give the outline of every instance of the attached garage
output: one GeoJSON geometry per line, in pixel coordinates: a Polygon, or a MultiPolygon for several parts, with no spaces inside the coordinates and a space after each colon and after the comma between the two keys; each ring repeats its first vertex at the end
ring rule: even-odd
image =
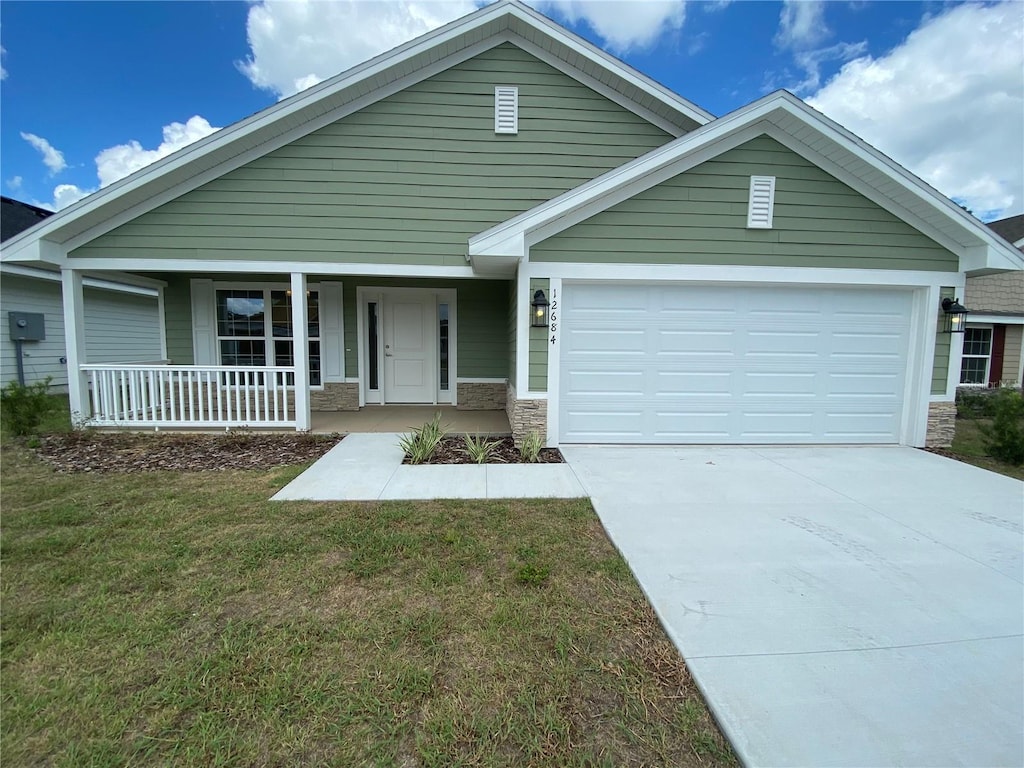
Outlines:
{"type": "Polygon", "coordinates": [[[913,296],[910,290],[844,287],[689,284],[573,283],[563,283],[559,383],[559,440],[565,443],[685,443],[692,444],[899,443],[907,386],[913,296]]]}

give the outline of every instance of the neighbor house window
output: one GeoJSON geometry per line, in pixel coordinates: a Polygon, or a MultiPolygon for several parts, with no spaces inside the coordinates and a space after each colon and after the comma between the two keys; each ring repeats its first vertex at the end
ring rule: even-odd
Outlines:
{"type": "MultiPolygon", "coordinates": [[[[224,289],[216,291],[218,349],[221,364],[252,367],[267,366],[290,366],[294,364],[294,352],[291,296],[288,290],[269,289],[224,289]]],[[[307,298],[309,347],[310,385],[317,386],[321,385],[320,334],[318,292],[310,291],[307,298]]],[[[288,385],[294,383],[289,375],[288,385]]]]}
{"type": "Polygon", "coordinates": [[[977,385],[987,385],[989,376],[992,345],[992,328],[976,327],[965,328],[960,384],[977,385]]]}

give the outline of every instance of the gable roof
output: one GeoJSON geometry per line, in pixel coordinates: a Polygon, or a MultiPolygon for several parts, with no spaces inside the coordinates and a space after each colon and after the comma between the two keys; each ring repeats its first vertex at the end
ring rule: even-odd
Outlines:
{"type": "Polygon", "coordinates": [[[0,196],[0,242],[6,241],[18,234],[30,228],[44,219],[52,216],[54,212],[5,196],[0,196]]]}
{"type": "Polygon", "coordinates": [[[62,253],[77,247],[127,221],[256,158],[407,87],[504,42],[511,42],[676,136],[713,120],[714,116],[516,0],[500,0],[303,91],[188,146],[79,201],[4,246],[4,260],[62,260],[62,253]],[[32,247],[41,240],[61,245],[60,249],[32,247]]]}
{"type": "Polygon", "coordinates": [[[527,255],[530,246],[763,133],[767,134],[935,240],[958,256],[961,270],[975,274],[1024,269],[1024,257],[990,229],[926,183],[847,130],[786,91],[774,92],[582,185],[471,238],[468,253],[475,269],[503,273],[527,255]]]}
{"type": "Polygon", "coordinates": [[[1024,247],[1024,214],[1021,214],[990,222],[986,225],[992,230],[1018,248],[1024,247]]]}

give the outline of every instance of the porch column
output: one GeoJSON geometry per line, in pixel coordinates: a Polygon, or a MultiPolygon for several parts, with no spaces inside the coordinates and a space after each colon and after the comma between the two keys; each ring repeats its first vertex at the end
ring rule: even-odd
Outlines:
{"type": "Polygon", "coordinates": [[[87,380],[80,367],[86,360],[83,281],[81,271],[63,268],[61,273],[62,277],[62,299],[66,350],[69,402],[73,424],[87,419],[92,415],[87,380]]]}
{"type": "Polygon", "coordinates": [[[291,275],[292,321],[293,343],[293,360],[296,371],[295,378],[295,407],[297,431],[306,431],[311,428],[308,326],[307,291],[306,274],[294,271],[291,275]]]}

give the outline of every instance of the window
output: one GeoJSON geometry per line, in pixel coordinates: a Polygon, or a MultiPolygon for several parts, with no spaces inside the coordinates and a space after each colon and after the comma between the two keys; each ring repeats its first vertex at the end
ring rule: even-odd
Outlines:
{"type": "MultiPolygon", "coordinates": [[[[294,362],[291,292],[283,289],[222,289],[216,291],[218,353],[222,365],[255,366],[292,366],[294,362]]],[[[309,347],[310,385],[317,386],[321,385],[320,332],[318,292],[309,290],[307,300],[309,347]]]]}
{"type": "Polygon", "coordinates": [[[750,184],[747,228],[772,228],[773,220],[774,195],[776,178],[768,176],[751,176],[750,184]]]}
{"type": "Polygon", "coordinates": [[[992,327],[968,327],[965,329],[960,384],[985,386],[988,382],[991,357],[992,339],[992,327]]]}
{"type": "Polygon", "coordinates": [[[449,305],[441,302],[438,306],[439,336],[439,387],[440,391],[449,391],[449,305]]]}
{"type": "Polygon", "coordinates": [[[495,90],[495,125],[494,130],[496,134],[516,134],[518,130],[518,88],[509,86],[497,86],[495,90]]]}

